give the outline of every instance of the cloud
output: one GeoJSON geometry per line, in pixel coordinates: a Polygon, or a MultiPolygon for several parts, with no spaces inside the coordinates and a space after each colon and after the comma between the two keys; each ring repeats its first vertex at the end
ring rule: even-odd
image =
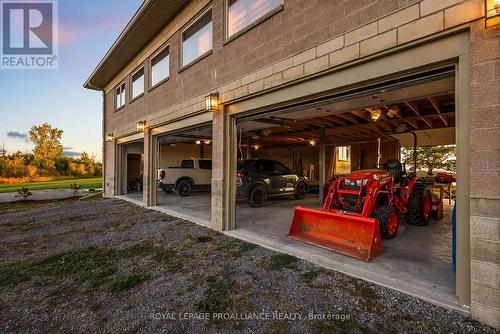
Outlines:
{"type": "Polygon", "coordinates": [[[7,137],[12,138],[10,139],[15,139],[22,140],[27,143],[29,142],[28,136],[29,135],[25,133],[21,133],[16,131],[10,131],[7,133],[7,137]]]}
{"type": "Polygon", "coordinates": [[[65,157],[77,157],[81,156],[81,152],[71,151],[63,151],[62,155],[65,157]]]}

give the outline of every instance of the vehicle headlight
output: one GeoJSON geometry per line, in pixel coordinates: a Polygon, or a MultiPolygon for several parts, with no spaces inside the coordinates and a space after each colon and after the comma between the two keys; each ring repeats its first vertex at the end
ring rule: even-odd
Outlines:
{"type": "Polygon", "coordinates": [[[359,186],[365,186],[369,181],[369,179],[362,179],[364,180],[360,180],[356,181],[356,185],[359,186]]]}

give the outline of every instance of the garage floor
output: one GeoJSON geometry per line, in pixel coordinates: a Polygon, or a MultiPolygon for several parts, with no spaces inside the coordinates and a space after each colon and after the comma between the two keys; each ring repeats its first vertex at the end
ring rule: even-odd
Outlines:
{"type": "Polygon", "coordinates": [[[204,226],[211,227],[211,192],[193,192],[189,197],[182,197],[175,193],[166,193],[160,189],[157,191],[157,205],[154,209],[164,213],[188,220],[204,226]]]}
{"type": "Polygon", "coordinates": [[[263,208],[252,208],[244,203],[237,204],[237,229],[226,234],[262,245],[275,250],[292,254],[296,256],[345,273],[408,293],[440,305],[466,312],[455,296],[455,276],[452,268],[451,249],[451,206],[445,206],[445,218],[439,221],[434,220],[426,227],[419,227],[402,224],[398,232],[398,236],[391,240],[384,240],[384,249],[382,255],[369,263],[347,257],[312,245],[289,239],[287,235],[293,216],[292,206],[299,205],[318,208],[317,195],[301,201],[287,200],[274,200],[267,202],[263,208]]]}

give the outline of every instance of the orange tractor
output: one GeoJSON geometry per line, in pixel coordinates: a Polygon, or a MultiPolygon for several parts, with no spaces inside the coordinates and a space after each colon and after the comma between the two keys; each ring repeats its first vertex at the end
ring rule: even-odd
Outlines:
{"type": "Polygon", "coordinates": [[[322,211],[301,207],[296,207],[292,224],[289,231],[289,237],[300,240],[366,261],[370,261],[381,253],[382,249],[381,238],[390,239],[396,236],[399,224],[399,215],[404,214],[407,223],[420,226],[427,225],[431,217],[432,199],[431,191],[411,173],[406,173],[406,167],[397,160],[389,160],[382,169],[372,169],[355,171],[344,177],[334,180],[329,187],[322,211]]]}

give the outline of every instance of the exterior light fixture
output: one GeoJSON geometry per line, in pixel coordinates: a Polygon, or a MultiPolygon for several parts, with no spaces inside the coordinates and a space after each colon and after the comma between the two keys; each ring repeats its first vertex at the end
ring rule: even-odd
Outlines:
{"type": "Polygon", "coordinates": [[[218,111],[219,105],[219,93],[217,92],[209,95],[205,98],[206,110],[206,111],[213,112],[218,111]]]}
{"type": "Polygon", "coordinates": [[[310,140],[309,143],[310,146],[316,146],[316,144],[317,144],[315,140],[310,140]]]}
{"type": "Polygon", "coordinates": [[[145,130],[146,125],[146,121],[141,121],[137,123],[137,132],[144,132],[145,130]]]}
{"type": "Polygon", "coordinates": [[[196,140],[196,144],[199,145],[201,145],[201,140],[196,140]]]}
{"type": "Polygon", "coordinates": [[[485,28],[489,28],[494,26],[500,24],[500,0],[484,0],[485,16],[485,28]]]}
{"type": "Polygon", "coordinates": [[[111,134],[107,134],[105,137],[105,141],[110,142],[114,141],[114,137],[113,133],[109,133],[111,134]]]}
{"type": "Polygon", "coordinates": [[[260,145],[253,145],[253,147],[255,150],[259,150],[260,149],[260,145]]]}
{"type": "Polygon", "coordinates": [[[381,116],[381,110],[377,109],[371,111],[371,118],[374,122],[378,121],[378,120],[381,116]]]}
{"type": "Polygon", "coordinates": [[[211,140],[205,140],[204,143],[206,145],[210,145],[211,144],[211,140]]]}

